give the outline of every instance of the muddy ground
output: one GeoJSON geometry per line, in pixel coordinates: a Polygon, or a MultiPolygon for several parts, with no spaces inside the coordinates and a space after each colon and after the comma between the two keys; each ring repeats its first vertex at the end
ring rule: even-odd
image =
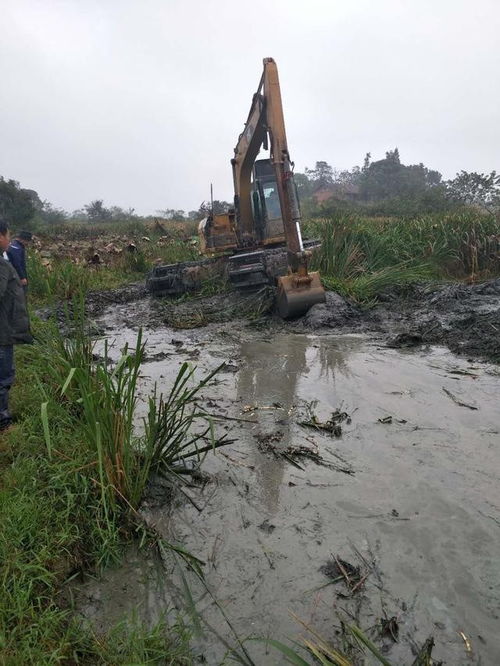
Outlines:
{"type": "MultiPolygon", "coordinates": [[[[194,641],[195,652],[208,664],[230,663],[226,647],[238,644],[221,613],[221,606],[240,639],[269,636],[290,643],[304,633],[291,612],[327,639],[339,645],[340,620],[359,623],[396,666],[410,665],[429,635],[437,642],[432,656],[449,664],[498,664],[500,596],[500,497],[498,449],[500,443],[499,374],[497,366],[470,357],[499,358],[498,337],[492,334],[499,322],[500,280],[476,287],[416,288],[409,295],[390,293],[378,307],[366,312],[332,294],[300,320],[286,324],[264,313],[273,296],[265,293],[250,306],[234,295],[188,300],[176,304],[145,299],[140,287],[90,299],[90,308],[101,336],[115,340],[114,354],[144,326],[149,345],[141,379],[141,394],[147,397],[155,382],[162,391],[168,390],[182,361],[196,364],[200,375],[226,362],[215,383],[204,391],[202,405],[214,416],[218,434],[226,433],[233,443],[205,459],[202,476],[188,489],[189,499],[156,482],[142,507],[143,514],[168,540],[181,543],[203,561],[207,588],[191,576],[188,581],[205,629],[194,641]],[[442,343],[461,353],[460,358],[443,347],[442,343]],[[382,620],[390,630],[379,632],[382,620]]],[[[172,607],[182,608],[186,597],[179,574],[151,555],[131,550],[122,566],[75,589],[79,611],[101,630],[132,611],[151,623],[172,607]]],[[[261,643],[249,642],[244,645],[258,666],[285,663],[276,651],[267,650],[261,643]]]]}
{"type": "Polygon", "coordinates": [[[434,344],[445,345],[456,354],[500,362],[500,278],[475,285],[453,284],[446,285],[429,283],[389,289],[379,297],[379,302],[373,308],[362,307],[333,292],[327,292],[325,304],[316,305],[304,316],[294,321],[284,322],[272,314],[273,300],[272,289],[245,297],[233,293],[175,301],[149,298],[143,283],[111,291],[91,294],[88,300],[89,316],[96,317],[111,304],[135,303],[124,317],[132,321],[142,319],[145,325],[154,328],[170,325],[176,328],[192,328],[214,322],[225,322],[244,317],[248,319],[251,326],[285,331],[327,333],[368,333],[396,348],[434,344]]]}

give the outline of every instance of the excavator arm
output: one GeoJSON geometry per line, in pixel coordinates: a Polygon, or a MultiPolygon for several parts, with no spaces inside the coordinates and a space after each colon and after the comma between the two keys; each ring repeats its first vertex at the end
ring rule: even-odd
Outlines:
{"type": "Polygon", "coordinates": [[[325,300],[324,291],[317,273],[309,273],[307,265],[310,253],[304,250],[300,225],[301,221],[300,210],[293,177],[292,165],[288,149],[277,66],[273,58],[265,58],[263,62],[264,69],[257,91],[254,95],[247,122],[235,148],[235,154],[232,160],[236,215],[236,226],[239,242],[242,247],[250,247],[256,243],[256,228],[253,215],[251,195],[252,189],[251,182],[252,168],[261,146],[270,147],[270,160],[274,170],[282,216],[284,234],[287,250],[289,274],[278,278],[278,310],[283,317],[290,317],[305,311],[313,304],[325,300]]]}
{"type": "Polygon", "coordinates": [[[304,314],[313,304],[325,301],[325,294],[318,273],[308,272],[308,260],[312,251],[304,249],[300,225],[300,211],[287,143],[277,66],[272,58],[265,58],[263,72],[257,91],[254,95],[248,117],[235,149],[232,163],[235,198],[235,209],[223,214],[210,214],[198,224],[201,252],[211,258],[202,261],[156,267],[148,279],[148,287],[153,294],[178,294],[195,288],[197,281],[192,277],[220,255],[227,258],[229,279],[237,289],[253,289],[264,284],[278,284],[277,305],[279,314],[285,318],[304,314]],[[270,149],[270,159],[256,160],[262,146],[270,149]]]}
{"type": "Polygon", "coordinates": [[[286,242],[290,251],[296,253],[303,250],[300,228],[300,213],[293,180],[293,174],[288,149],[277,67],[273,58],[264,58],[264,70],[257,91],[253,97],[251,108],[243,131],[239,137],[232,160],[234,188],[238,230],[244,246],[254,245],[256,241],[254,220],[251,199],[251,179],[253,166],[262,145],[267,150],[270,144],[270,160],[274,170],[282,214],[286,242]]]}

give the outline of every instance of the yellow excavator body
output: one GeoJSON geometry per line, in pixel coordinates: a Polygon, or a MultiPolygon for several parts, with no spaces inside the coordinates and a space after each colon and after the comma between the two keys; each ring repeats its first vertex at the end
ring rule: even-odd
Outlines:
{"type": "MultiPolygon", "coordinates": [[[[232,158],[235,208],[226,215],[213,215],[201,222],[199,230],[202,251],[209,256],[237,248],[248,255],[263,248],[285,246],[287,255],[287,270],[285,275],[274,275],[278,288],[278,311],[283,318],[294,317],[304,313],[314,304],[325,300],[325,293],[318,273],[309,273],[307,265],[311,252],[304,249],[300,227],[301,219],[297,190],[294,183],[292,165],[288,151],[278,72],[275,60],[265,57],[263,73],[243,131],[240,135],[232,158]],[[269,160],[256,160],[262,146],[271,150],[269,160]]],[[[249,264],[239,263],[250,275],[249,264]]],[[[252,279],[252,286],[255,285],[255,270],[252,279]]],[[[244,284],[244,280],[239,280],[239,285],[244,284]]]]}
{"type": "MultiPolygon", "coordinates": [[[[295,317],[305,313],[311,306],[326,299],[318,272],[309,272],[308,263],[312,252],[320,243],[303,241],[301,233],[301,216],[298,195],[293,176],[293,167],[288,150],[277,65],[272,58],[264,58],[263,72],[243,130],[238,139],[231,162],[233,174],[234,196],[234,208],[223,214],[209,214],[198,226],[201,250],[206,257],[201,263],[218,261],[217,255],[227,255],[229,279],[238,290],[253,290],[264,284],[277,284],[277,310],[283,318],[295,317]],[[270,151],[267,159],[256,159],[262,147],[270,151]]],[[[182,265],[158,266],[147,280],[151,292],[159,295],[177,294],[194,287],[192,276],[195,262],[188,262],[182,265]]]]}

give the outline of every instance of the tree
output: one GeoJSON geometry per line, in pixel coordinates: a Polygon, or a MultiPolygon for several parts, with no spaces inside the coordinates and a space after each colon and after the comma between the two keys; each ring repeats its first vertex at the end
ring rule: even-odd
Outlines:
{"type": "Polygon", "coordinates": [[[68,214],[62,209],[54,207],[51,203],[47,201],[43,201],[41,210],[38,212],[38,216],[44,223],[52,225],[59,224],[63,224],[67,220],[68,214]]]}
{"type": "Polygon", "coordinates": [[[405,165],[401,163],[398,147],[391,151],[387,151],[385,159],[370,162],[370,153],[366,156],[359,180],[362,198],[366,201],[378,201],[395,198],[418,198],[425,192],[441,183],[441,174],[437,171],[428,169],[421,163],[417,165],[405,165]]]}
{"type": "Polygon", "coordinates": [[[180,209],[161,209],[157,211],[160,216],[165,219],[170,220],[180,220],[185,219],[186,215],[184,210],[180,209]]]}
{"type": "Polygon", "coordinates": [[[331,187],[334,182],[334,169],[325,161],[317,161],[314,169],[308,169],[306,166],[305,173],[306,175],[313,185],[313,191],[318,191],[319,189],[331,187]]]}
{"type": "Polygon", "coordinates": [[[101,222],[110,220],[112,217],[112,213],[109,209],[105,208],[103,204],[103,200],[95,200],[84,206],[84,209],[87,215],[89,220],[95,222],[101,222]]]}
{"type": "Polygon", "coordinates": [[[493,212],[500,204],[500,176],[494,171],[488,174],[473,172],[467,172],[463,170],[452,180],[447,181],[446,185],[448,198],[452,201],[468,205],[478,205],[484,208],[489,212],[493,212]]]}
{"type": "Polygon", "coordinates": [[[27,226],[35,214],[37,207],[37,202],[41,203],[36,191],[22,189],[17,181],[11,179],[7,180],[0,176],[0,216],[4,218],[10,225],[15,226],[23,225],[27,226]]]}
{"type": "Polygon", "coordinates": [[[399,151],[397,147],[392,151],[387,151],[386,154],[386,160],[392,162],[396,164],[400,164],[400,160],[399,151]]]}
{"type": "MultiPolygon", "coordinates": [[[[213,200],[213,214],[215,215],[227,213],[231,206],[228,202],[221,200],[213,200]]],[[[198,213],[200,217],[205,217],[212,213],[212,205],[210,201],[204,201],[200,206],[198,213]]]]}
{"type": "Polygon", "coordinates": [[[294,179],[297,189],[299,197],[302,200],[306,198],[311,196],[313,190],[313,186],[307,175],[302,173],[294,173],[294,179]]]}

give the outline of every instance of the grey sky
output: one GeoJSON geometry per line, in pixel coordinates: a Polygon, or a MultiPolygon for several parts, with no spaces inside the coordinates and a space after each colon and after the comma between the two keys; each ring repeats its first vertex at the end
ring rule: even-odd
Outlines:
{"type": "Polygon", "coordinates": [[[230,159],[260,76],[263,57],[274,56],[279,68],[290,151],[299,171],[323,159],[339,169],[361,164],[367,150],[376,159],[397,145],[404,163],[424,163],[451,178],[460,169],[487,171],[500,168],[500,0],[255,0],[246,3],[231,0],[0,0],[0,175],[18,180],[55,204],[71,211],[96,198],[148,214],[165,207],[192,209],[209,197],[209,183],[213,181],[216,198],[232,200],[230,159]]]}

